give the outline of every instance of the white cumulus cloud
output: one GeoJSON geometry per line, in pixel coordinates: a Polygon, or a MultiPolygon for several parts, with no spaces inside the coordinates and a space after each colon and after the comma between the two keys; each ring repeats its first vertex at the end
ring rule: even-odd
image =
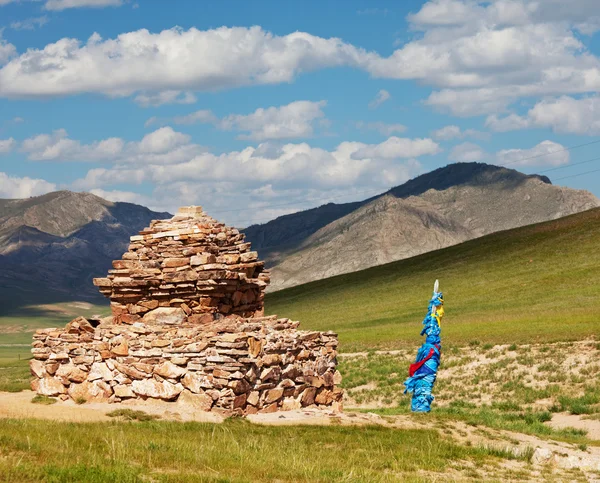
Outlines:
{"type": "Polygon", "coordinates": [[[296,101],[284,106],[277,107],[261,108],[250,114],[246,115],[232,114],[219,121],[218,125],[221,129],[248,132],[239,136],[240,139],[248,139],[260,141],[271,139],[286,139],[312,136],[314,129],[314,122],[325,117],[322,108],[326,105],[326,101],[313,102],[309,101],[296,101]]]}
{"type": "Polygon", "coordinates": [[[50,183],[42,179],[34,179],[27,177],[17,177],[11,176],[3,172],[0,172],[0,198],[7,198],[11,199],[24,198],[41,195],[50,192],[55,191],[57,187],[54,183],[50,183]]]}
{"type": "Polygon", "coordinates": [[[385,102],[391,98],[391,94],[386,90],[382,89],[377,94],[373,100],[369,103],[369,108],[374,109],[375,109],[385,102]]]}
{"type": "Polygon", "coordinates": [[[255,189],[263,185],[296,186],[345,187],[359,185],[387,186],[391,179],[401,180],[421,166],[414,158],[439,152],[439,145],[428,139],[404,139],[392,137],[382,143],[373,145],[355,142],[342,142],[333,151],[312,147],[306,143],[292,144],[276,144],[269,142],[241,150],[217,154],[204,152],[167,165],[146,157],[145,164],[133,165],[124,162],[108,168],[95,168],[89,171],[86,177],[76,182],[78,188],[100,188],[120,183],[124,180],[138,184],[147,181],[160,185],[177,182],[230,183],[255,189]]]}
{"type": "Polygon", "coordinates": [[[46,24],[49,20],[47,16],[36,17],[28,18],[24,20],[11,22],[10,28],[14,30],[34,30],[39,27],[41,27],[46,24]]]}
{"type": "Polygon", "coordinates": [[[12,57],[16,55],[17,51],[15,46],[2,38],[2,31],[0,28],[0,66],[5,63],[9,61],[12,57]]]}
{"type": "Polygon", "coordinates": [[[192,90],[215,90],[255,84],[274,84],[291,81],[299,73],[332,66],[353,65],[369,54],[337,39],[326,39],[298,31],[285,36],[276,36],[258,27],[223,27],[204,31],[193,28],[186,30],[175,28],[157,33],[152,33],[145,29],[122,34],[114,39],[103,40],[98,34],[93,34],[86,43],[70,38],[64,38],[41,49],[29,49],[0,69],[0,97],[25,97],[71,95],[86,92],[99,93],[115,97],[142,93],[141,102],[160,102],[160,94],[166,91],[188,92],[192,90]]]}
{"type": "Polygon", "coordinates": [[[150,206],[154,205],[155,200],[152,199],[152,197],[129,191],[114,190],[92,189],[89,192],[104,199],[115,202],[120,202],[133,203],[149,207],[150,206]]]}
{"type": "Polygon", "coordinates": [[[545,99],[538,103],[523,116],[512,114],[502,117],[496,115],[487,117],[486,124],[490,129],[501,132],[530,128],[549,128],[558,133],[567,133],[596,136],[600,134],[600,96],[595,96],[578,99],[568,96],[562,96],[558,98],[545,99]]]}
{"type": "Polygon", "coordinates": [[[74,8],[94,8],[115,7],[123,5],[123,0],[47,0],[44,6],[44,8],[48,10],[59,11],[74,8]]]}
{"type": "Polygon", "coordinates": [[[488,139],[490,134],[472,129],[463,130],[459,127],[455,125],[449,125],[437,130],[436,130],[431,133],[433,138],[437,140],[446,141],[457,139],[463,139],[469,137],[480,139],[488,139]]]}
{"type": "Polygon", "coordinates": [[[165,91],[147,94],[143,93],[136,96],[134,101],[142,107],[155,107],[167,104],[193,104],[198,100],[191,92],[184,92],[177,90],[167,90],[165,91]]]}
{"type": "Polygon", "coordinates": [[[475,162],[480,161],[486,158],[486,154],[484,150],[479,146],[472,143],[466,142],[461,144],[454,147],[450,153],[449,158],[450,160],[458,162],[475,162]]]}
{"type": "MultiPolygon", "coordinates": [[[[156,33],[143,30],[124,33],[113,39],[104,40],[96,33],[85,44],[77,39],[63,38],[40,49],[29,49],[15,57],[14,46],[9,55],[4,54],[4,62],[11,58],[0,70],[0,96],[14,98],[98,93],[114,97],[134,95],[142,105],[156,105],[167,102],[192,102],[194,91],[211,91],[249,85],[286,83],[303,73],[320,69],[344,66],[363,70],[375,78],[415,80],[435,88],[424,104],[460,116],[469,116],[500,113],[520,98],[594,93],[600,91],[600,59],[581,41],[580,32],[593,32],[599,16],[592,0],[576,0],[563,5],[557,0],[542,2],[530,0],[432,0],[424,4],[420,11],[409,17],[410,27],[422,34],[403,45],[386,57],[335,38],[324,38],[301,32],[278,36],[257,27],[225,27],[209,30],[175,28],[156,33]]],[[[370,106],[376,107],[390,98],[390,93],[382,89],[370,106]]]]}
{"type": "Polygon", "coordinates": [[[322,109],[326,106],[326,101],[319,101],[315,102],[302,100],[292,102],[286,105],[260,108],[249,114],[231,114],[219,119],[211,110],[199,110],[186,115],[178,116],[171,119],[161,119],[153,117],[145,122],[146,127],[156,124],[161,124],[165,125],[171,123],[179,125],[206,124],[211,124],[221,130],[234,131],[240,132],[238,139],[262,141],[267,140],[277,140],[310,137],[315,133],[315,127],[328,127],[329,123],[322,109]]]}
{"type": "Polygon", "coordinates": [[[376,145],[363,145],[352,154],[353,159],[358,159],[375,158],[384,159],[413,158],[425,155],[432,155],[441,152],[439,145],[429,138],[419,139],[399,138],[394,136],[381,143],[376,145]]]}
{"type": "Polygon", "coordinates": [[[199,123],[205,124],[206,123],[215,124],[219,123],[217,117],[209,110],[199,110],[190,114],[182,116],[178,116],[173,118],[173,123],[183,125],[189,125],[199,123]]]}
{"type": "Polygon", "coordinates": [[[20,149],[32,160],[45,161],[101,162],[124,163],[157,163],[170,164],[187,160],[206,150],[199,145],[192,143],[189,136],[178,132],[169,127],[162,127],[146,135],[139,141],[127,142],[120,138],[114,137],[86,144],[69,138],[67,132],[63,129],[55,131],[51,134],[41,134],[22,141],[20,149]]]}
{"type": "Polygon", "coordinates": [[[548,140],[542,142],[530,149],[512,149],[499,151],[496,155],[498,164],[507,165],[512,168],[516,168],[526,166],[557,166],[569,163],[570,159],[569,151],[562,145],[548,140]]]}
{"type": "Polygon", "coordinates": [[[17,143],[15,139],[11,137],[12,138],[2,140],[1,138],[0,141],[0,155],[9,153],[14,150],[17,144],[17,143]]]}

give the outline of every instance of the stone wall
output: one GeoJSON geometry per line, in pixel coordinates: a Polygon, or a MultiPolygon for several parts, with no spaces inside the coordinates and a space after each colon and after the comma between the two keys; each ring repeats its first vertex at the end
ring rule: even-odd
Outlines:
{"type": "Polygon", "coordinates": [[[298,331],[299,323],[283,318],[262,316],[264,292],[269,276],[239,232],[207,217],[198,207],[183,208],[172,220],[155,221],[138,236],[132,237],[132,242],[123,260],[115,261],[107,278],[94,280],[101,291],[111,299],[112,315],[102,319],[76,318],[63,329],[40,329],[34,334],[31,368],[34,379],[31,387],[40,394],[81,403],[95,401],[118,402],[135,399],[157,399],[190,404],[201,410],[233,414],[247,414],[295,409],[310,406],[326,406],[340,410],[342,406],[341,376],[337,370],[337,334],[330,332],[298,331]]]}
{"type": "Polygon", "coordinates": [[[206,326],[183,324],[176,327],[137,323],[130,325],[103,323],[94,328],[87,319],[80,317],[60,330],[50,329],[38,330],[34,337],[32,371],[37,377],[33,384],[34,390],[40,394],[83,402],[101,401],[116,402],[133,398],[150,398],[185,401],[205,411],[213,410],[225,413],[247,414],[299,408],[314,405],[341,407],[342,392],[334,386],[342,380],[336,367],[337,336],[331,333],[296,331],[297,323],[275,317],[246,319],[225,318],[206,326]]]}

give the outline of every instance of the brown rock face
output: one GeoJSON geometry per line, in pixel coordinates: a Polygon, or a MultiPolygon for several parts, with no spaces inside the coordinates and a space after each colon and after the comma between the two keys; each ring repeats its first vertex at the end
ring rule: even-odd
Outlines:
{"type": "Polygon", "coordinates": [[[262,316],[264,291],[269,280],[256,253],[237,231],[207,217],[198,207],[183,209],[170,220],[152,222],[150,227],[132,238],[129,250],[122,259],[115,261],[107,278],[94,280],[101,292],[110,297],[113,316],[106,319],[89,321],[81,316],[62,329],[46,329],[37,331],[34,338],[30,368],[35,378],[31,387],[40,394],[70,398],[79,403],[97,401],[117,402],[128,399],[158,399],[192,407],[201,411],[213,411],[223,414],[249,414],[294,409],[314,405],[341,408],[342,391],[335,386],[341,381],[336,368],[337,335],[331,332],[298,331],[298,322],[262,316]]]}

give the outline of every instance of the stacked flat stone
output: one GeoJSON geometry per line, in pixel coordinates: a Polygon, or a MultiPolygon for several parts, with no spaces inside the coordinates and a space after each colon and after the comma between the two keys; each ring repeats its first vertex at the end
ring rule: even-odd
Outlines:
{"type": "Polygon", "coordinates": [[[125,402],[140,399],[159,399],[193,406],[199,410],[241,415],[322,405],[341,411],[343,392],[338,386],[342,378],[337,370],[337,334],[330,332],[298,331],[298,322],[263,315],[264,290],[269,279],[256,255],[237,230],[225,226],[208,217],[197,207],[182,208],[172,220],[152,222],[151,227],[132,239],[130,248],[121,261],[117,261],[107,278],[94,281],[110,297],[113,316],[93,319],[76,318],[63,329],[39,329],[34,336],[30,367],[34,377],[31,388],[39,394],[82,403],[94,401],[125,402]]]}
{"type": "Polygon", "coordinates": [[[244,235],[236,229],[218,222],[204,213],[200,207],[183,207],[171,220],[156,220],[138,235],[132,236],[128,252],[119,260],[115,260],[107,278],[94,279],[94,284],[99,287],[101,293],[110,298],[112,310],[117,322],[132,323],[157,307],[181,307],[187,315],[220,314],[236,314],[245,317],[259,316],[263,314],[264,290],[269,282],[268,272],[264,270],[264,262],[258,260],[258,253],[250,250],[250,243],[244,242],[244,235]]]}
{"type": "Polygon", "coordinates": [[[35,376],[32,387],[39,394],[84,402],[120,402],[125,400],[153,398],[193,405],[203,411],[216,411],[225,414],[247,414],[296,409],[313,405],[341,407],[342,391],[334,386],[342,380],[336,366],[337,335],[333,333],[303,332],[295,329],[298,323],[272,317],[246,319],[227,317],[203,326],[184,324],[179,326],[149,325],[139,322],[130,325],[116,324],[106,321],[94,328],[87,319],[81,317],[70,322],[65,329],[42,329],[34,334],[32,371],[35,376]]]}

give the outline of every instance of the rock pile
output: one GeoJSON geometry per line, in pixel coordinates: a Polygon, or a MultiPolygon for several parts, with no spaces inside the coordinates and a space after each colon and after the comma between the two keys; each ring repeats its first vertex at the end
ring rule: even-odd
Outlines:
{"type": "MultiPolygon", "coordinates": [[[[113,314],[116,318],[126,323],[134,322],[158,307],[181,307],[187,316],[200,316],[204,314],[235,314],[247,317],[263,314],[264,291],[269,281],[268,273],[264,271],[264,262],[258,260],[257,252],[250,251],[250,243],[244,243],[244,236],[236,229],[217,222],[203,213],[200,207],[181,208],[176,216],[169,220],[153,221],[149,228],[132,237],[128,252],[123,255],[122,260],[115,260],[107,278],[95,279],[94,283],[104,295],[110,297],[113,314]]],[[[153,317],[170,313],[164,310],[154,313],[153,317]]]]}
{"type": "Polygon", "coordinates": [[[115,261],[107,278],[95,279],[94,283],[111,299],[112,316],[101,319],[76,318],[63,329],[39,329],[34,336],[31,369],[34,376],[32,387],[38,394],[57,396],[64,400],[121,402],[126,400],[154,398],[193,405],[200,410],[220,412],[224,414],[246,414],[294,409],[316,405],[342,409],[341,377],[336,368],[337,334],[330,332],[298,331],[298,322],[263,316],[264,291],[270,279],[262,263],[239,232],[205,215],[199,207],[182,208],[171,220],[153,221],[150,227],[131,239],[129,250],[120,261],[115,261]]]}

